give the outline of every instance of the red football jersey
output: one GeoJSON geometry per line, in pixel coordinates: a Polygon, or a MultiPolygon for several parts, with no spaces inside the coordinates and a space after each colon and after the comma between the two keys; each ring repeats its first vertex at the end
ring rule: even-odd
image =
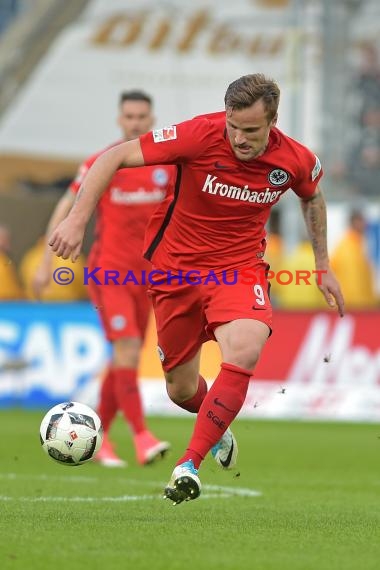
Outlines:
{"type": "Polygon", "coordinates": [[[265,225],[272,207],[290,187],[299,197],[308,197],[312,195],[322,174],[320,161],[311,151],[276,128],[271,129],[268,147],[262,156],[246,162],[238,160],[233,153],[226,131],[225,111],[195,118],[191,120],[162,129],[157,129],[139,138],[146,165],[158,162],[177,164],[177,172],[174,193],[162,203],[151,220],[145,238],[145,255],[159,269],[192,269],[202,271],[229,269],[250,265],[263,255],[265,248],[265,225]]]}
{"type": "MultiPolygon", "coordinates": [[[[171,188],[175,172],[175,166],[151,166],[129,169],[122,169],[117,171],[106,191],[102,196],[97,206],[96,217],[96,238],[91,253],[91,263],[101,266],[105,269],[115,269],[124,272],[128,270],[137,271],[150,268],[143,256],[143,250],[144,236],[148,221],[157,208],[158,203],[163,200],[171,188]]],[[[96,159],[103,151],[93,155],[82,164],[75,179],[70,186],[71,191],[77,193],[89,169],[96,159]]]]}

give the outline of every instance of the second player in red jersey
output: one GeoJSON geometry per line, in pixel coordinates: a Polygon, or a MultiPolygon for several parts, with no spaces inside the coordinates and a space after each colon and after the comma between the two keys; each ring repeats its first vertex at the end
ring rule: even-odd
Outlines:
{"type": "MultiPolygon", "coordinates": [[[[156,165],[139,168],[118,170],[109,180],[106,191],[98,205],[96,215],[96,237],[89,256],[87,271],[87,282],[91,299],[100,316],[107,339],[112,343],[112,361],[102,384],[98,409],[105,433],[102,447],[96,459],[106,466],[122,466],[126,463],[115,454],[108,436],[111,423],[118,410],[122,411],[132,430],[137,461],[141,464],[146,464],[163,454],[169,447],[168,442],[160,441],[147,429],[137,379],[139,356],[147,326],[151,305],[147,295],[147,286],[136,286],[132,281],[124,285],[115,280],[106,277],[132,272],[138,277],[142,271],[149,271],[151,265],[142,256],[144,234],[148,221],[160,202],[170,191],[174,167],[156,165]]],[[[119,123],[124,135],[124,140],[129,140],[148,131],[153,123],[151,98],[139,91],[121,93],[119,123]]],[[[54,227],[65,217],[75,201],[76,195],[90,167],[104,151],[92,156],[82,164],[75,179],[56,207],[49,224],[49,228],[54,227]]],[[[51,279],[51,253],[48,249],[43,263],[37,273],[35,281],[36,293],[51,279]]]]}

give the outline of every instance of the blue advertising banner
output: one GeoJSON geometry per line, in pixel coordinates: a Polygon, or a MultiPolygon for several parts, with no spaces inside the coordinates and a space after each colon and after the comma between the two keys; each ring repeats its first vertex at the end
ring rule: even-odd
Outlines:
{"type": "Polygon", "coordinates": [[[15,302],[0,303],[0,407],[8,407],[18,405],[25,407],[46,407],[68,399],[75,399],[75,394],[85,390],[87,385],[100,373],[106,364],[110,354],[110,348],[104,338],[96,310],[87,302],[51,304],[47,303],[15,302]]]}

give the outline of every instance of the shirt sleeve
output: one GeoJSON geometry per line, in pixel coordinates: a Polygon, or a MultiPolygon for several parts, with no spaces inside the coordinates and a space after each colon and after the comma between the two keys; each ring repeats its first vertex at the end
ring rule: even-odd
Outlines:
{"type": "Polygon", "coordinates": [[[318,157],[308,149],[306,147],[302,147],[302,152],[299,153],[300,159],[299,175],[297,177],[295,182],[292,187],[293,191],[301,198],[309,198],[313,195],[318,184],[323,174],[321,163],[318,157]]]}
{"type": "Polygon", "coordinates": [[[191,120],[167,127],[154,130],[140,137],[140,142],[145,164],[147,165],[160,164],[172,164],[188,162],[201,156],[209,147],[210,131],[212,127],[209,119],[191,119],[191,120]]]}

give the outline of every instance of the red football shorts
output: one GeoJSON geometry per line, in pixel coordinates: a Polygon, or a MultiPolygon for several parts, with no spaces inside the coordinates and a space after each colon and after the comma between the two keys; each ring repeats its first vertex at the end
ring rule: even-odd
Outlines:
{"type": "Polygon", "coordinates": [[[252,319],[264,322],[271,330],[272,324],[272,309],[269,297],[269,286],[265,276],[265,271],[268,267],[266,263],[258,262],[257,267],[260,272],[260,282],[255,284],[242,284],[239,274],[236,284],[216,283],[212,282],[193,285],[186,283],[184,279],[181,285],[177,281],[151,286],[148,293],[152,300],[155,315],[158,339],[158,352],[164,371],[169,371],[175,367],[188,361],[194,357],[205,341],[215,340],[214,331],[219,325],[238,319],[252,319]]]}
{"type": "MultiPolygon", "coordinates": [[[[124,285],[118,285],[110,283],[99,285],[90,280],[88,283],[88,287],[90,298],[94,306],[98,311],[105,333],[107,339],[112,342],[120,338],[139,338],[144,339],[147,327],[151,304],[147,292],[147,287],[142,285],[136,285],[130,282],[124,285]]],[[[104,284],[104,275],[100,272],[96,274],[100,281],[104,284]]]]}

